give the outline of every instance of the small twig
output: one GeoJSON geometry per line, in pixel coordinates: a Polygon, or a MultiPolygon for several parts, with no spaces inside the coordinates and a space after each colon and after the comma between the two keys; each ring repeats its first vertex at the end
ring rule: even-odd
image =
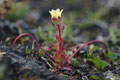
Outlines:
{"type": "Polygon", "coordinates": [[[1,55],[6,55],[8,53],[6,52],[0,52],[1,55]]]}
{"type": "Polygon", "coordinates": [[[49,63],[44,57],[41,57],[47,64],[49,67],[53,69],[53,68],[49,63]]]}
{"type": "Polygon", "coordinates": [[[32,51],[34,49],[34,45],[35,41],[33,41],[32,46],[32,51]]]}

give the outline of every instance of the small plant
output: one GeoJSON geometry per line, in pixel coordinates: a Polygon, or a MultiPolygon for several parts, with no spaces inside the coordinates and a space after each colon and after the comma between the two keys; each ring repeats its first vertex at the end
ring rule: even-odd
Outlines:
{"type": "Polygon", "coordinates": [[[25,52],[26,55],[28,55],[32,52],[31,51],[30,49],[26,49],[25,52]]]}
{"type": "Polygon", "coordinates": [[[64,70],[68,71],[75,70],[73,66],[72,68],[71,64],[70,66],[71,60],[78,52],[79,51],[86,46],[89,46],[89,44],[99,42],[97,43],[101,43],[105,46],[106,52],[107,57],[108,55],[108,49],[105,43],[99,40],[94,40],[87,43],[78,48],[74,53],[70,55],[65,52],[72,51],[77,47],[80,45],[78,45],[73,47],[69,49],[67,48],[66,47],[64,43],[63,36],[62,38],[61,34],[63,31],[65,27],[63,23],[62,25],[61,17],[61,13],[62,15],[63,10],[57,9],[58,10],[53,10],[49,11],[51,15],[51,20],[57,29],[57,31],[55,35],[56,41],[57,39],[57,45],[56,43],[49,47],[51,49],[48,49],[52,51],[52,49],[54,49],[53,52],[54,50],[53,54],[49,54],[48,51],[44,50],[32,35],[28,33],[24,33],[18,36],[14,41],[12,46],[14,49],[14,46],[16,42],[20,37],[25,36],[30,36],[35,42],[42,51],[54,62],[54,66],[57,68],[53,71],[56,72],[60,70],[64,70]]]}
{"type": "Polygon", "coordinates": [[[110,60],[114,60],[117,59],[118,55],[111,51],[109,51],[108,54],[108,56],[110,60]]]}
{"type": "MultiPolygon", "coordinates": [[[[40,26],[38,29],[38,33],[40,37],[40,39],[46,41],[47,43],[52,42],[56,42],[56,37],[55,39],[54,35],[56,31],[56,28],[50,23],[48,24],[49,28],[45,31],[49,34],[45,35],[43,35],[44,33],[41,28],[40,26]]],[[[62,35],[62,36],[65,42],[66,41],[71,41],[72,40],[73,42],[73,36],[71,35],[72,29],[72,27],[68,27],[69,25],[66,27],[65,28],[61,35],[62,35]]],[[[68,19],[68,18],[67,17],[67,19],[68,19]]]]}
{"type": "Polygon", "coordinates": [[[96,56],[94,56],[94,58],[88,60],[93,63],[97,66],[98,69],[102,69],[107,66],[109,65],[109,63],[105,61],[100,59],[100,57],[96,56]]]}

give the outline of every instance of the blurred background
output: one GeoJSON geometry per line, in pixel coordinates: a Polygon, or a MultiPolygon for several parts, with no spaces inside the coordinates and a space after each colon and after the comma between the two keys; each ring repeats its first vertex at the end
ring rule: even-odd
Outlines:
{"type": "MultiPolygon", "coordinates": [[[[41,35],[44,33],[50,33],[49,30],[51,29],[53,33],[54,31],[55,30],[50,20],[50,16],[49,12],[51,9],[55,9],[59,8],[64,10],[62,16],[62,20],[65,25],[66,25],[66,29],[63,34],[63,36],[68,38],[69,39],[74,40],[79,42],[83,41],[87,41],[95,39],[101,39],[101,40],[110,38],[109,32],[113,33],[117,31],[119,34],[120,16],[120,1],[118,0],[58,0],[60,1],[56,0],[1,0],[0,3],[0,40],[3,39],[3,40],[8,37],[13,37],[19,34],[26,32],[37,34],[39,33],[41,35]],[[74,39],[73,37],[74,35],[74,39]]],[[[51,35],[47,35],[45,36],[49,36],[51,35]]],[[[113,37],[112,34],[111,37],[113,37]]],[[[55,34],[53,34],[51,33],[53,35],[55,34]]]]}
{"type": "MultiPolygon", "coordinates": [[[[48,44],[50,42],[56,42],[56,40],[54,37],[56,32],[56,28],[54,26],[51,21],[51,17],[49,12],[51,9],[55,9],[59,8],[64,10],[62,14],[62,21],[65,25],[65,29],[62,34],[63,37],[65,41],[65,43],[71,43],[76,44],[82,42],[87,42],[91,40],[101,40],[106,42],[111,50],[115,52],[120,56],[120,4],[120,0],[0,0],[0,80],[4,77],[4,80],[10,80],[9,78],[12,76],[11,80],[13,79],[15,80],[19,76],[19,80],[29,80],[25,79],[29,73],[24,73],[31,68],[33,70],[32,75],[32,77],[34,72],[35,72],[35,76],[40,66],[36,65],[38,64],[42,65],[42,63],[35,61],[36,62],[32,62],[36,64],[32,64],[30,63],[34,60],[28,59],[26,61],[26,57],[19,57],[11,54],[3,58],[3,55],[12,51],[11,47],[14,39],[20,34],[25,33],[29,33],[36,37],[37,41],[42,45],[48,44]],[[21,69],[21,65],[22,67],[24,63],[24,65],[29,65],[29,68],[21,69]],[[27,74],[25,76],[21,75],[23,74],[27,74]],[[21,79],[21,77],[25,78],[21,79]]],[[[26,37],[25,38],[21,38],[18,42],[22,44],[22,45],[26,43],[27,47],[26,49],[30,47],[31,49],[32,41],[30,38],[26,37]]],[[[25,47],[19,48],[19,46],[16,48],[19,50],[14,52],[18,54],[24,56],[25,56],[24,51],[25,47]],[[23,51],[20,50],[22,49],[23,51]]],[[[30,80],[34,80],[34,77],[33,79],[29,79],[30,80]]],[[[51,72],[43,71],[49,73],[51,72]]],[[[45,74],[43,73],[43,75],[47,75],[45,74]]]]}

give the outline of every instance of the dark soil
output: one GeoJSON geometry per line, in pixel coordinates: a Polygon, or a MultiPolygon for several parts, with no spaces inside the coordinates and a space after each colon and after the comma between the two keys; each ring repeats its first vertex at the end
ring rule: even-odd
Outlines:
{"type": "MultiPolygon", "coordinates": [[[[5,71],[4,73],[3,80],[11,80],[9,79],[16,80],[25,80],[23,79],[32,80],[62,80],[64,79],[59,77],[60,76],[56,76],[58,75],[50,71],[49,70],[45,62],[45,61],[38,60],[33,57],[29,57],[24,54],[26,53],[22,51],[24,50],[18,49],[14,49],[14,51],[11,47],[10,49],[10,46],[7,46],[1,42],[0,52],[6,52],[6,53],[0,60],[0,69],[3,65],[5,67],[5,71]]],[[[67,79],[65,79],[64,77],[65,80],[69,80],[67,79]]]]}

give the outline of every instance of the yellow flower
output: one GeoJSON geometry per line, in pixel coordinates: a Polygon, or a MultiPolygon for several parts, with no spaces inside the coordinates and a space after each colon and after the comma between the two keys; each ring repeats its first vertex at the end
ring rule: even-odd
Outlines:
{"type": "Polygon", "coordinates": [[[51,9],[53,10],[49,11],[51,15],[52,18],[56,18],[61,17],[61,15],[63,11],[63,8],[60,12],[60,9],[55,10],[51,9]]]}
{"type": "Polygon", "coordinates": [[[54,10],[53,9],[50,11],[49,12],[51,15],[51,20],[54,21],[52,22],[56,24],[60,22],[61,20],[61,15],[63,11],[63,8],[60,12],[60,9],[54,10]]]}

